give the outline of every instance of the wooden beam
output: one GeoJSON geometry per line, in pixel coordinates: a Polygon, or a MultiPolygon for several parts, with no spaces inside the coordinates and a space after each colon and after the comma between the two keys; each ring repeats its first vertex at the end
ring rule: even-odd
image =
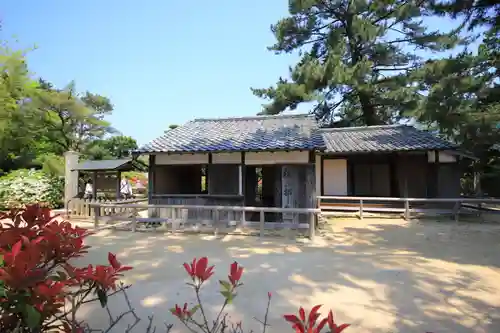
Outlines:
{"type": "Polygon", "coordinates": [[[242,196],[244,196],[245,190],[245,154],[243,151],[241,154],[241,162],[239,166],[239,183],[238,194],[242,196]]]}
{"type": "Polygon", "coordinates": [[[117,171],[116,176],[117,177],[116,184],[116,200],[118,200],[120,199],[121,191],[121,172],[119,171],[117,171]]]}
{"type": "Polygon", "coordinates": [[[435,193],[436,195],[434,196],[439,197],[440,195],[439,175],[440,167],[440,160],[439,155],[440,155],[439,151],[436,151],[434,152],[435,156],[434,170],[435,174],[435,187],[436,185],[435,193]]]}
{"type": "Polygon", "coordinates": [[[311,164],[315,163],[316,152],[314,150],[310,150],[312,151],[309,151],[309,163],[311,163],[311,164]]]}
{"type": "Polygon", "coordinates": [[[155,189],[154,187],[155,175],[155,165],[156,155],[149,155],[148,177],[148,201],[151,205],[152,201],[152,197],[154,193],[155,189]]]}
{"type": "Polygon", "coordinates": [[[239,174],[238,185],[238,195],[243,195],[243,165],[240,164],[238,167],[238,172],[239,170],[238,176],[239,174]]]}
{"type": "Polygon", "coordinates": [[[210,194],[209,185],[209,175],[211,167],[211,166],[213,163],[213,158],[212,153],[209,153],[208,156],[208,163],[205,167],[205,182],[204,182],[206,193],[210,194]]]}
{"type": "Polygon", "coordinates": [[[325,160],[324,155],[321,155],[320,164],[320,172],[321,184],[320,195],[324,195],[324,158],[325,160]]]}

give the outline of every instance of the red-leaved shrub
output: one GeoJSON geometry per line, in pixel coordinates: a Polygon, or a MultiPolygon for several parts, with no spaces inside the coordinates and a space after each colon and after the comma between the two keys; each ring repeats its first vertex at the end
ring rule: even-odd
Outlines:
{"type": "Polygon", "coordinates": [[[87,230],[73,226],[68,222],[52,217],[49,209],[34,204],[23,209],[12,210],[0,216],[0,308],[0,332],[47,332],[57,330],[68,332],[83,332],[83,322],[77,321],[76,313],[82,304],[97,300],[105,307],[110,290],[115,290],[118,278],[131,267],[121,265],[114,254],[108,253],[109,265],[102,265],[82,267],[75,267],[69,262],[87,253],[88,246],[84,246],[84,238],[91,233],[87,230]]]}
{"type": "MultiPolygon", "coordinates": [[[[214,274],[214,266],[209,266],[207,257],[198,258],[194,258],[190,264],[184,262],[184,267],[191,280],[188,285],[192,287],[196,295],[197,300],[197,304],[189,310],[187,303],[181,306],[177,304],[170,311],[184,325],[192,332],[219,333],[225,332],[238,333],[243,333],[242,323],[229,323],[227,320],[227,315],[224,311],[225,307],[233,301],[237,294],[236,290],[244,284],[241,281],[244,268],[234,261],[230,266],[228,280],[220,280],[221,291],[224,301],[218,314],[214,320],[209,320],[203,307],[200,296],[200,292],[203,284],[214,274]],[[195,317],[196,310],[200,310],[200,316],[195,317]]],[[[331,309],[327,317],[319,320],[320,315],[319,310],[322,305],[316,305],[312,309],[307,317],[304,309],[300,307],[299,312],[299,316],[292,314],[284,315],[284,319],[291,323],[293,330],[297,333],[320,333],[324,327],[328,329],[328,332],[337,333],[343,332],[350,324],[345,324],[337,325],[334,320],[331,309]]],[[[272,294],[268,291],[268,299],[265,313],[264,320],[259,322],[263,325],[262,331],[265,333],[268,326],[267,321],[272,294]]]]}

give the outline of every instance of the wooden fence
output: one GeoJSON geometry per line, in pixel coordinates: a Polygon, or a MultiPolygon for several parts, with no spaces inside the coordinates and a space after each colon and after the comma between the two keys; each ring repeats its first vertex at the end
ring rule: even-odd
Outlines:
{"type": "Polygon", "coordinates": [[[108,216],[118,214],[122,214],[126,213],[126,209],[121,206],[125,204],[130,204],[143,202],[147,201],[147,198],[131,199],[110,200],[102,199],[87,199],[75,198],[68,201],[66,211],[66,215],[69,217],[94,218],[96,210],[92,208],[91,204],[111,204],[115,206],[111,207],[103,207],[99,210],[98,215],[101,216],[108,216]]]}
{"type": "Polygon", "coordinates": [[[394,213],[401,214],[407,221],[416,215],[448,215],[458,220],[460,215],[479,215],[484,212],[495,213],[500,213],[500,209],[498,210],[494,208],[497,204],[500,208],[500,199],[492,198],[406,198],[384,197],[359,197],[337,196],[317,196],[317,207],[321,210],[321,214],[325,216],[331,215],[335,215],[341,212],[353,212],[358,213],[359,218],[363,219],[364,213],[394,213]]]}
{"type": "Polygon", "coordinates": [[[234,229],[238,227],[255,228],[262,237],[266,230],[285,229],[306,230],[309,238],[314,238],[315,233],[316,217],[321,211],[315,208],[285,208],[263,207],[226,206],[169,205],[158,205],[118,203],[88,203],[93,211],[95,229],[123,226],[128,225],[133,232],[145,226],[159,226],[170,227],[173,232],[190,229],[199,230],[199,226],[210,227],[216,235],[219,231],[234,229]],[[306,220],[308,223],[266,221],[267,213],[273,213],[306,215],[307,219],[297,219],[297,221],[306,220]],[[113,214],[109,216],[101,215],[102,211],[107,209],[116,210],[116,209],[127,210],[128,214],[113,214]],[[193,210],[198,212],[203,210],[207,212],[205,219],[197,219],[189,218],[194,215],[188,213],[193,210]],[[258,214],[258,221],[246,221],[246,213],[258,214]],[[159,217],[151,217],[151,211],[159,211],[159,217]],[[222,214],[227,212],[233,212],[233,214],[222,214]],[[238,216],[238,220],[230,219],[238,216]]]}

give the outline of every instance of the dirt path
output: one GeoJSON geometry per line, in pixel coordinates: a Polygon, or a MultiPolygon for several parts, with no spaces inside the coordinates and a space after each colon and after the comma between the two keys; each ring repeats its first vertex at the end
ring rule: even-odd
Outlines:
{"type": "MultiPolygon", "coordinates": [[[[333,308],[339,321],[351,323],[353,327],[346,332],[386,333],[390,332],[419,333],[429,331],[438,333],[485,332],[500,332],[500,226],[496,225],[443,222],[406,222],[399,220],[337,220],[330,226],[328,235],[317,239],[314,244],[301,244],[291,240],[235,236],[221,237],[153,234],[103,231],[88,240],[94,247],[84,263],[104,262],[108,251],[116,252],[122,261],[135,267],[127,276],[127,282],[133,283],[129,296],[143,318],[154,312],[157,326],[162,327],[164,321],[175,322],[167,310],[176,303],[195,301],[187,288],[182,263],[205,254],[216,267],[216,276],[203,292],[208,311],[214,313],[221,301],[216,280],[227,275],[227,267],[235,259],[245,267],[244,286],[234,304],[229,309],[234,320],[244,319],[245,326],[260,332],[258,323],[251,318],[263,316],[267,291],[273,291],[273,304],[270,316],[271,332],[292,332],[280,316],[295,311],[301,304],[308,308],[316,304],[324,304],[324,309],[333,308]]],[[[83,316],[97,327],[106,326],[107,318],[105,312],[97,306],[84,308],[83,316]]],[[[112,302],[117,313],[123,305],[122,298],[114,298],[112,302]]],[[[115,332],[123,332],[125,326],[116,328],[115,332]]]]}

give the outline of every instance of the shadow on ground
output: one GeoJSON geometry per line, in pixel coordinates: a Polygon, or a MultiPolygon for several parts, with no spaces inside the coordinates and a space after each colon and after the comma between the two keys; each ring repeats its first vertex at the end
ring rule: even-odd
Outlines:
{"type": "MultiPolygon", "coordinates": [[[[229,311],[234,321],[243,320],[246,327],[260,332],[258,323],[252,317],[263,318],[268,290],[274,292],[270,320],[271,327],[267,332],[291,332],[281,315],[293,312],[301,305],[308,308],[316,304],[324,304],[324,309],[333,308],[338,321],[353,324],[348,332],[398,332],[411,333],[432,331],[437,333],[486,332],[500,332],[500,260],[498,255],[500,248],[500,226],[413,221],[408,223],[397,220],[338,220],[331,223],[329,237],[320,238],[313,244],[302,244],[282,239],[260,239],[256,237],[173,235],[103,231],[88,239],[93,248],[83,263],[105,263],[107,251],[115,252],[125,264],[135,266],[125,281],[132,284],[129,295],[139,314],[145,319],[151,314],[155,315],[155,324],[161,328],[164,321],[176,323],[167,310],[176,303],[194,302],[194,295],[185,284],[187,278],[181,264],[190,261],[193,257],[208,256],[211,263],[216,264],[216,275],[202,293],[209,312],[214,314],[222,300],[216,281],[226,277],[229,264],[235,259],[245,267],[244,286],[229,311]]],[[[107,326],[107,314],[97,305],[83,309],[83,318],[97,328],[107,326]]],[[[124,303],[120,295],[110,301],[115,312],[119,313],[124,303]]],[[[123,332],[126,325],[124,321],[124,326],[116,328],[113,332],[123,332]]],[[[183,332],[178,324],[176,332],[183,332]]]]}

